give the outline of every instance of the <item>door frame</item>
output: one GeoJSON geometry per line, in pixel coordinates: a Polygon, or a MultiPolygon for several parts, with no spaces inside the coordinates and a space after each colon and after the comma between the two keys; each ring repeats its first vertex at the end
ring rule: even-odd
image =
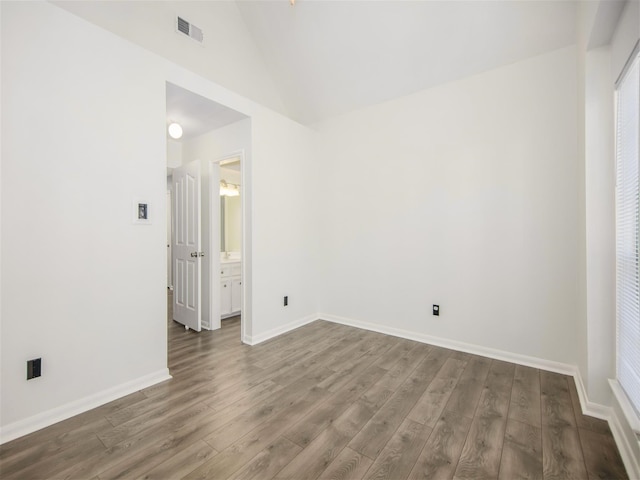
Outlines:
{"type": "Polygon", "coordinates": [[[209,190],[210,194],[209,203],[209,249],[212,253],[209,257],[209,275],[210,293],[209,323],[212,329],[220,327],[220,304],[219,299],[220,293],[220,201],[219,191],[220,186],[220,165],[227,160],[240,158],[241,198],[241,260],[242,282],[241,325],[241,340],[244,341],[247,337],[247,331],[250,320],[247,305],[248,264],[246,247],[247,229],[246,221],[248,217],[246,213],[248,196],[246,192],[246,171],[245,164],[246,158],[244,149],[240,149],[209,161],[209,190]]]}

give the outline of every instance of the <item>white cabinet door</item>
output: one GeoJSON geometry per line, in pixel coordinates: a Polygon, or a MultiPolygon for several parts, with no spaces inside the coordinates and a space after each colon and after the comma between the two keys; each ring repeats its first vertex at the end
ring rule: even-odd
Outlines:
{"type": "Polygon", "coordinates": [[[220,298],[220,312],[221,316],[227,315],[232,312],[231,308],[232,300],[232,283],[230,278],[221,278],[220,298]]]}
{"type": "Polygon", "coordinates": [[[237,312],[241,311],[242,305],[242,284],[241,277],[233,277],[231,281],[232,286],[231,291],[231,312],[237,312]]]}

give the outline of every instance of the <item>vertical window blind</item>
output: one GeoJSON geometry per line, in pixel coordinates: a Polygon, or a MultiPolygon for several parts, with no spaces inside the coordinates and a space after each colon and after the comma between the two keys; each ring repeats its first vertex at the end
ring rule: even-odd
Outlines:
{"type": "Polygon", "coordinates": [[[616,290],[617,342],[617,374],[618,380],[638,414],[640,410],[640,299],[639,276],[639,233],[640,215],[639,160],[640,132],[640,56],[636,51],[617,85],[616,94],[616,258],[617,281],[616,290]]]}

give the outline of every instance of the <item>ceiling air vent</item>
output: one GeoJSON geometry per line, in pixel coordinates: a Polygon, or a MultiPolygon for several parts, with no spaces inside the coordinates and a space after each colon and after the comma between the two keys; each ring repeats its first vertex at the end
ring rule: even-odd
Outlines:
{"type": "Polygon", "coordinates": [[[176,22],[176,31],[184,34],[195,40],[200,43],[204,42],[203,41],[203,33],[201,29],[192,24],[186,20],[178,16],[176,22]]]}

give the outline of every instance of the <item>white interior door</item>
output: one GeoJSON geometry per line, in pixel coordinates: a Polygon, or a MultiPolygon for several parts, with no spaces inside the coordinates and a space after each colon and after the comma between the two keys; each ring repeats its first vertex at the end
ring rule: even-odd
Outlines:
{"type": "Polygon", "coordinates": [[[171,191],[169,189],[167,192],[167,200],[166,204],[167,212],[167,287],[173,291],[173,284],[172,269],[173,265],[172,244],[173,243],[172,236],[172,210],[173,208],[171,191]]]}
{"type": "Polygon", "coordinates": [[[201,331],[201,261],[203,254],[201,250],[200,185],[200,161],[195,161],[186,165],[173,169],[173,203],[174,241],[173,245],[174,267],[173,319],[187,327],[197,331],[201,331]]]}

